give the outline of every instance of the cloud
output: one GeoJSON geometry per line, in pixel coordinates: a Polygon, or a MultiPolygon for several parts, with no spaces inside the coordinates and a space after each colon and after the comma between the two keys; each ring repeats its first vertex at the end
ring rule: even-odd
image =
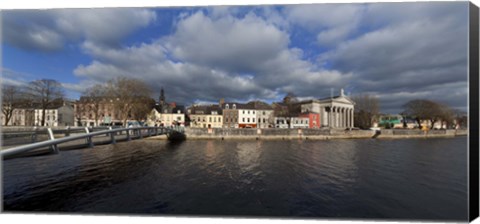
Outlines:
{"type": "Polygon", "coordinates": [[[357,93],[366,92],[374,92],[380,95],[383,109],[397,108],[408,100],[419,98],[445,100],[451,105],[459,106],[459,103],[466,106],[467,92],[467,18],[463,12],[465,4],[452,3],[448,4],[394,4],[369,4],[362,24],[369,24],[371,29],[355,38],[342,42],[330,51],[319,56],[319,63],[339,70],[344,73],[350,72],[354,74],[351,84],[357,93]],[[442,97],[449,92],[456,92],[455,97],[442,97]],[[374,20],[383,22],[367,23],[374,20]],[[395,100],[395,104],[387,99],[395,100]],[[452,86],[452,82],[457,84],[452,86]]]}
{"type": "Polygon", "coordinates": [[[86,42],[83,46],[84,51],[95,59],[91,64],[78,66],[74,72],[78,77],[99,80],[109,79],[116,76],[124,76],[137,77],[146,81],[157,91],[163,86],[171,95],[173,101],[189,103],[197,100],[208,101],[216,101],[220,98],[231,100],[246,101],[252,99],[258,99],[273,100],[278,99],[279,95],[293,90],[299,94],[318,95],[320,86],[341,85],[352,75],[334,71],[318,68],[313,64],[302,59],[303,51],[298,48],[289,48],[290,39],[288,33],[275,25],[251,12],[247,12],[243,17],[238,18],[224,12],[209,16],[200,11],[180,17],[172,34],[158,39],[151,42],[119,49],[105,47],[94,43],[86,42]]]}
{"type": "Polygon", "coordinates": [[[21,49],[43,51],[60,51],[68,41],[79,42],[86,40],[101,45],[114,46],[118,46],[121,40],[140,27],[144,27],[156,19],[156,14],[150,10],[140,9],[59,9],[54,10],[7,10],[2,12],[3,25],[3,35],[5,42],[21,49]]]}

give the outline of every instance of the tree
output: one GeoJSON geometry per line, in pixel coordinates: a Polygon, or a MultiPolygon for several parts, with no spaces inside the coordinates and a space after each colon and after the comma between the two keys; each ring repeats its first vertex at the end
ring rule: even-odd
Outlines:
{"type": "Polygon", "coordinates": [[[102,103],[103,102],[104,102],[107,96],[106,85],[97,84],[87,89],[86,90],[83,95],[85,97],[86,101],[85,103],[89,105],[90,111],[88,112],[93,112],[95,122],[95,126],[98,126],[98,121],[100,117],[100,107],[102,103]]]}
{"type": "Polygon", "coordinates": [[[36,80],[29,83],[27,87],[27,93],[28,99],[32,101],[34,104],[38,104],[42,110],[41,126],[45,126],[45,113],[46,109],[54,104],[54,102],[58,102],[63,101],[64,94],[62,86],[58,81],[50,79],[43,79],[39,80],[36,80]]]}
{"type": "MultiPolygon", "coordinates": [[[[142,101],[146,98],[150,98],[151,92],[150,88],[143,82],[139,80],[130,78],[122,77],[118,77],[120,78],[113,79],[107,82],[107,94],[113,101],[113,107],[117,112],[124,125],[126,125],[128,119],[133,117],[133,113],[139,114],[142,110],[139,108],[143,105],[138,101],[142,101]]],[[[148,111],[144,114],[148,113],[148,111]]]]}
{"type": "Polygon", "coordinates": [[[379,114],[379,101],[377,97],[367,94],[362,94],[360,95],[352,96],[351,100],[352,99],[355,103],[355,112],[354,110],[355,115],[354,126],[365,129],[372,127],[373,123],[377,121],[379,114]]]}
{"type": "Polygon", "coordinates": [[[2,112],[5,118],[5,120],[4,125],[7,126],[11,119],[13,115],[14,110],[20,108],[18,107],[25,106],[27,103],[24,94],[20,87],[9,85],[7,85],[2,87],[2,112]]]}
{"type": "Polygon", "coordinates": [[[408,102],[404,105],[404,110],[405,108],[404,114],[413,117],[417,122],[420,129],[422,128],[421,121],[426,120],[430,121],[430,129],[432,129],[437,121],[444,119],[451,120],[451,113],[450,109],[446,106],[436,102],[430,100],[420,99],[415,99],[417,100],[412,100],[408,102]]]}

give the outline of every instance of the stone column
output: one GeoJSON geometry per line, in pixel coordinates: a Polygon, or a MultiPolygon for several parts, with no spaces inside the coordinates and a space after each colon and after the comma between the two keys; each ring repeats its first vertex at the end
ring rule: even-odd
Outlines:
{"type": "Polygon", "coordinates": [[[350,112],[351,116],[350,119],[351,121],[350,120],[351,126],[352,127],[354,127],[354,109],[352,108],[350,112]]]}

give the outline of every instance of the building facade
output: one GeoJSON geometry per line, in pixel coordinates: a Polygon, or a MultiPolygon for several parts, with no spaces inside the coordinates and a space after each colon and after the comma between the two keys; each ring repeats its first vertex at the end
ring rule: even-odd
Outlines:
{"type": "MultiPolygon", "coordinates": [[[[74,126],[74,110],[72,106],[68,105],[63,105],[63,106],[56,108],[45,109],[45,122],[44,126],[74,126]]],[[[35,109],[34,114],[34,122],[35,126],[41,126],[41,122],[43,113],[43,109],[35,109]]]]}
{"type": "Polygon", "coordinates": [[[309,125],[310,121],[309,117],[292,117],[290,121],[291,125],[289,126],[294,129],[302,128],[303,129],[309,128],[309,125]]]}
{"type": "Polygon", "coordinates": [[[312,100],[301,102],[301,113],[307,113],[311,112],[320,114],[320,122],[322,127],[339,128],[354,128],[354,107],[355,103],[347,96],[343,94],[345,93],[342,88],[339,96],[338,96],[316,100],[312,100]]]}
{"type": "Polygon", "coordinates": [[[238,125],[239,119],[238,121],[239,115],[239,111],[237,108],[237,103],[224,103],[222,104],[221,104],[223,116],[223,123],[222,127],[227,128],[237,128],[240,126],[238,125]]]}
{"type": "MultiPolygon", "coordinates": [[[[17,109],[13,109],[11,118],[10,119],[7,125],[10,126],[34,126],[35,124],[35,111],[34,109],[26,108],[15,108],[17,109]]],[[[6,119],[3,113],[1,115],[1,125],[5,125],[5,119],[6,119]]]]}
{"type": "Polygon", "coordinates": [[[217,105],[194,105],[188,109],[188,115],[190,119],[190,127],[195,128],[223,128],[223,121],[222,108],[217,105]]]}

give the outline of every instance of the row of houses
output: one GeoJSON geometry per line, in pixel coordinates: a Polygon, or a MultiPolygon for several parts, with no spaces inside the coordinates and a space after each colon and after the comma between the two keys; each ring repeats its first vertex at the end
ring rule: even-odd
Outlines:
{"type": "Polygon", "coordinates": [[[187,109],[186,115],[189,122],[189,126],[195,128],[320,128],[324,127],[339,128],[353,128],[354,120],[354,107],[355,103],[341,90],[340,95],[322,99],[318,99],[296,102],[290,102],[291,99],[287,97],[281,102],[269,104],[258,101],[248,102],[250,103],[226,102],[222,99],[218,104],[208,105],[193,105],[187,109]]]}
{"type": "MultiPolygon", "coordinates": [[[[323,127],[342,128],[353,127],[353,118],[354,102],[341,91],[339,95],[322,99],[315,99],[297,102],[287,97],[281,102],[269,104],[259,101],[255,101],[247,103],[227,102],[220,100],[218,104],[208,105],[193,105],[187,108],[175,103],[167,103],[163,88],[157,102],[153,105],[151,110],[142,121],[142,125],[159,126],[169,126],[173,125],[188,126],[195,128],[319,128],[323,127]]],[[[127,124],[123,124],[114,108],[114,101],[119,99],[94,99],[87,97],[81,97],[78,101],[66,103],[49,108],[45,111],[45,126],[87,126],[120,125],[126,126],[133,122],[133,118],[129,119],[127,124]]],[[[42,109],[34,109],[20,108],[14,110],[14,113],[8,125],[31,126],[41,126],[42,109]]],[[[4,124],[4,119],[2,114],[2,124],[4,124]]]]}

